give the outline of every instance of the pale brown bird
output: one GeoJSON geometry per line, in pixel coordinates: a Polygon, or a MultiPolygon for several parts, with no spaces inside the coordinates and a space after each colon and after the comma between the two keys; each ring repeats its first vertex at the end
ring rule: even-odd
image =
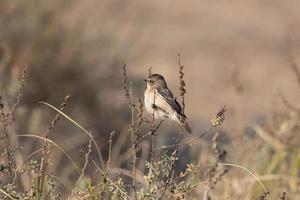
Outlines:
{"type": "Polygon", "coordinates": [[[192,133],[192,130],[189,125],[187,121],[187,117],[183,114],[181,106],[174,97],[172,93],[168,88],[167,84],[163,76],[159,74],[152,74],[146,79],[147,87],[145,91],[144,98],[145,107],[146,111],[153,115],[155,119],[162,119],[166,118],[175,121],[180,124],[184,128],[185,128],[188,133],[192,133]]]}

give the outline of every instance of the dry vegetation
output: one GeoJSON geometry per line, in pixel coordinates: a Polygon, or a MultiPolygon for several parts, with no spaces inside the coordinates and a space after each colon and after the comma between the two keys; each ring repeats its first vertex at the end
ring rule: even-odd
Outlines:
{"type": "Polygon", "coordinates": [[[189,199],[298,200],[300,196],[300,123],[299,90],[300,86],[299,43],[297,38],[300,1],[273,1],[271,6],[265,1],[258,0],[240,1],[194,1],[183,5],[175,3],[121,3],[116,0],[99,2],[95,0],[85,1],[25,1],[3,0],[0,4],[0,199],[181,199],[189,199]],[[193,135],[184,134],[180,128],[167,121],[156,121],[143,110],[143,79],[148,75],[146,65],[152,65],[148,73],[163,73],[189,118],[194,131],[193,135]],[[184,57],[176,59],[177,51],[183,51],[184,57]]]}
{"type": "MultiPolygon", "coordinates": [[[[289,192],[298,191],[299,158],[297,148],[294,151],[290,141],[295,137],[287,134],[285,142],[271,132],[275,128],[276,124],[270,126],[269,124],[254,127],[259,136],[275,150],[267,167],[272,172],[282,165],[282,162],[289,161],[288,165],[291,170],[291,176],[272,174],[259,177],[244,166],[226,162],[227,153],[218,143],[218,131],[212,136],[211,152],[208,159],[205,163],[201,163],[199,158],[197,163],[184,161],[186,148],[190,147],[207,133],[214,132],[216,127],[221,126],[225,118],[226,107],[222,108],[211,121],[209,127],[202,133],[187,140],[182,140],[184,134],[181,127],[178,131],[178,135],[171,145],[157,147],[156,142],[162,121],[156,122],[154,118],[147,118],[144,114],[142,101],[139,97],[136,105],[133,93],[132,84],[129,80],[125,63],[123,67],[123,88],[131,110],[131,124],[128,130],[124,132],[125,136],[120,136],[113,147],[113,143],[115,132],[111,132],[108,141],[108,152],[104,159],[99,146],[92,133],[84,128],[64,112],[70,100],[70,96],[66,96],[59,109],[45,102],[39,102],[58,112],[42,135],[24,134],[17,134],[14,127],[15,121],[15,113],[20,102],[25,84],[26,68],[23,72],[19,87],[16,93],[16,101],[10,108],[8,104],[4,105],[1,97],[1,140],[2,144],[1,163],[1,199],[8,199],[185,199],[201,195],[203,200],[223,198],[229,199],[244,198],[268,199],[270,193],[263,182],[280,179],[289,188],[289,192]],[[88,144],[80,151],[83,157],[82,166],[60,145],[53,139],[48,138],[62,116],[83,132],[89,140],[88,144]],[[64,183],[64,180],[54,174],[55,159],[53,159],[53,149],[55,149],[70,162],[70,167],[77,177],[72,184],[64,183]],[[23,155],[22,149],[18,142],[19,138],[29,138],[35,140],[39,143],[38,148],[27,156],[23,155]],[[241,180],[239,176],[233,175],[236,168],[248,174],[247,180],[241,180]],[[124,166],[116,168],[113,161],[121,158],[125,156],[124,166]],[[94,165],[91,176],[86,173],[87,166],[94,165]],[[97,159],[90,157],[94,150],[97,159]],[[126,138],[131,141],[131,145],[126,144],[126,138]],[[126,155],[120,155],[123,147],[126,155]],[[247,182],[247,188],[243,187],[243,181],[247,182]]],[[[184,99],[186,92],[183,69],[179,56],[179,75],[181,103],[185,109],[184,99]]],[[[286,131],[287,125],[281,124],[278,131],[286,131]]],[[[279,198],[285,199],[286,194],[284,190],[279,198]]],[[[292,67],[298,76],[297,67],[294,63],[292,67]]],[[[279,192],[272,187],[271,191],[279,192]]],[[[152,74],[150,67],[148,75],[152,74]]],[[[291,123],[289,118],[285,123],[291,123]]],[[[284,99],[285,104],[291,105],[284,99]]]]}

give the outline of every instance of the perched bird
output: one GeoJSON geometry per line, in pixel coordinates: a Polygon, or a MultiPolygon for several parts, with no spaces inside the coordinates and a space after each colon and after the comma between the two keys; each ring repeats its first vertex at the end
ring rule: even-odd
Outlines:
{"type": "Polygon", "coordinates": [[[181,106],[174,97],[172,93],[168,88],[167,84],[163,76],[159,74],[153,74],[148,77],[145,81],[147,83],[147,87],[145,91],[144,98],[144,102],[146,111],[153,115],[155,119],[162,119],[167,118],[175,121],[185,128],[188,133],[192,133],[192,130],[188,124],[187,117],[183,114],[181,106]]]}

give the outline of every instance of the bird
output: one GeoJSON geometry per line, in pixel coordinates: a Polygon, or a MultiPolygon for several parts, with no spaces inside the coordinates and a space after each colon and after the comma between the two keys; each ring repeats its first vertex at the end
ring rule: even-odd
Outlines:
{"type": "Polygon", "coordinates": [[[147,84],[144,95],[144,100],[145,110],[149,113],[154,116],[155,119],[168,119],[172,120],[176,122],[185,129],[188,133],[192,133],[192,130],[188,124],[186,115],[184,114],[181,106],[176,99],[173,94],[168,87],[166,82],[163,76],[159,74],[151,74],[147,79],[143,79],[147,84]]]}

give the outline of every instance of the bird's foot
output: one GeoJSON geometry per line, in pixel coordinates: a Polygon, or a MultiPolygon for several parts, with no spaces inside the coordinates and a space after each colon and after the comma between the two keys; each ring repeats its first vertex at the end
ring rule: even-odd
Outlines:
{"type": "Polygon", "coordinates": [[[156,104],[152,104],[151,107],[155,110],[159,110],[165,113],[166,116],[170,115],[169,114],[167,111],[162,108],[157,106],[156,104]]]}
{"type": "Polygon", "coordinates": [[[153,136],[157,136],[159,134],[155,134],[158,129],[163,122],[165,120],[160,120],[160,121],[156,126],[151,128],[150,132],[148,134],[153,136]]]}
{"type": "Polygon", "coordinates": [[[152,104],[151,107],[156,110],[156,109],[160,108],[155,104],[152,104]]]}

